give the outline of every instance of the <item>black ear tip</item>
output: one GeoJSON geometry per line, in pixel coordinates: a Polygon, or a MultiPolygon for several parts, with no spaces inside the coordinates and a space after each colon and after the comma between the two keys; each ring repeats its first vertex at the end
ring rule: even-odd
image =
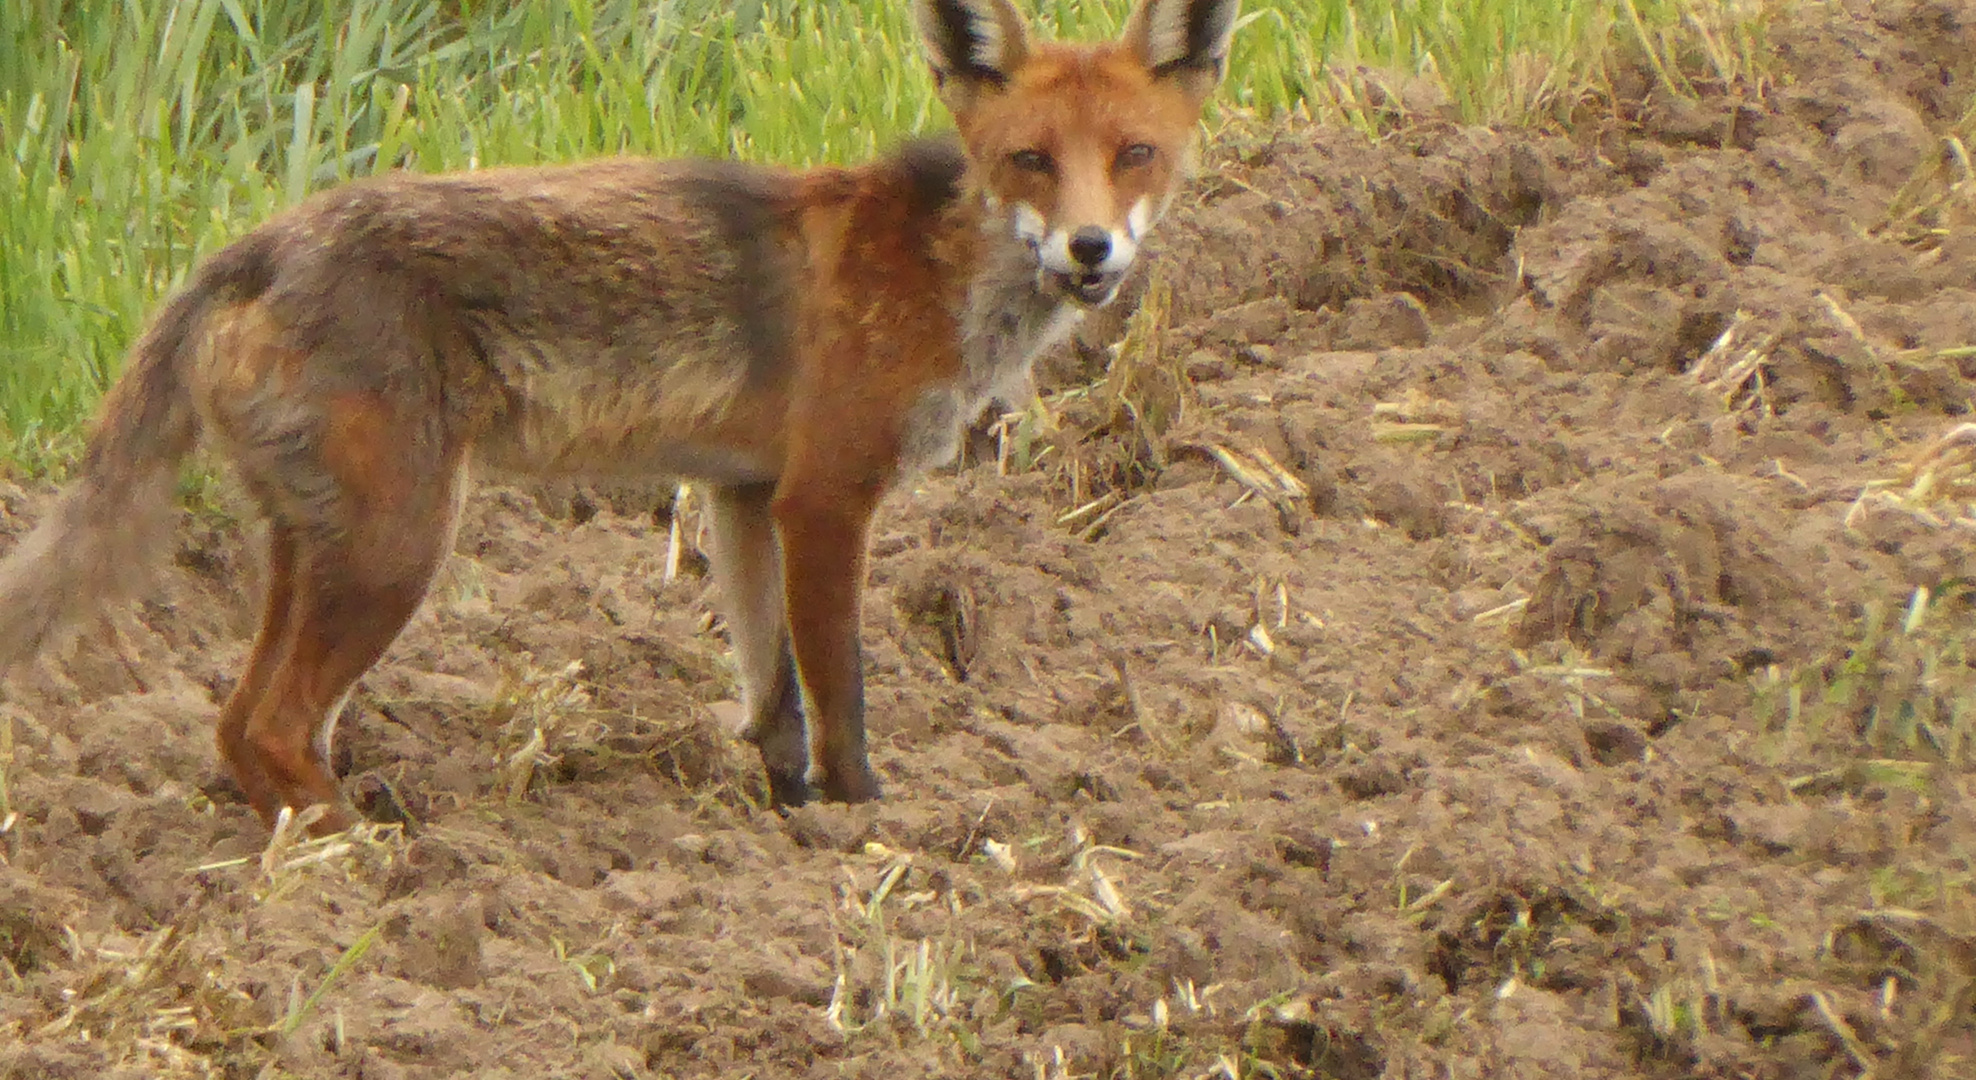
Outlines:
{"type": "Polygon", "coordinates": [[[1189,29],[1189,44],[1191,49],[1198,52],[1206,52],[1212,49],[1231,32],[1238,4],[1229,0],[1203,0],[1192,8],[1189,29]]]}

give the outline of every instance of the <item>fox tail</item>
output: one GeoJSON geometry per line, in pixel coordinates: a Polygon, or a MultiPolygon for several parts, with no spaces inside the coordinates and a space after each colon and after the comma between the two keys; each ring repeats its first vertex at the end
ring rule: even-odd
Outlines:
{"type": "Polygon", "coordinates": [[[106,395],[97,429],[90,438],[73,481],[42,520],[0,562],[0,675],[63,641],[89,616],[109,603],[137,596],[148,584],[154,559],[170,540],[178,466],[198,440],[199,422],[185,378],[187,356],[209,312],[218,305],[264,292],[270,268],[267,247],[250,238],[209,259],[190,284],[169,302],[134,348],[125,372],[106,395]]]}

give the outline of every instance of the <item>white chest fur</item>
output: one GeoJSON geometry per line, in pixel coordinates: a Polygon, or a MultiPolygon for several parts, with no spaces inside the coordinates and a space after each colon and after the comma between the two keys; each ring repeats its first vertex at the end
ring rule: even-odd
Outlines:
{"type": "Polygon", "coordinates": [[[1084,316],[1083,308],[1039,289],[1036,269],[1028,251],[1013,245],[998,251],[968,289],[966,309],[959,314],[963,371],[959,380],[926,389],[908,415],[902,441],[901,470],[908,473],[936,468],[952,461],[960,448],[962,431],[993,401],[1022,405],[1031,393],[1030,370],[1037,357],[1067,338],[1084,316]]]}

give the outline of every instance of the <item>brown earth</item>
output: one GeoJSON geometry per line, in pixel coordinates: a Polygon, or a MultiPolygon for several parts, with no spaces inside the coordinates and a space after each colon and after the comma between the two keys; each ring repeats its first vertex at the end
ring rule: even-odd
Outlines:
{"type": "MultiPolygon", "coordinates": [[[[325,844],[276,843],[215,777],[209,720],[246,647],[254,550],[212,510],[190,515],[158,598],[13,686],[1,711],[0,1076],[1737,1077],[1976,1077],[1976,671],[1970,643],[1976,533],[1951,443],[1924,488],[1914,455],[1968,414],[1976,357],[1976,246],[1946,138],[1976,90],[1976,4],[1942,2],[1818,6],[1777,30],[1774,85],[1687,102],[1646,93],[1605,124],[1562,137],[1415,121],[1380,139],[1310,128],[1227,136],[1192,201],[1167,224],[1162,279],[1107,376],[1094,349],[1054,359],[1046,402],[978,439],[978,461],[893,498],[878,531],[865,633],[882,805],[766,813],[752,756],[720,733],[732,693],[688,507],[681,574],[664,581],[669,517],[494,489],[477,498],[442,587],[349,708],[338,747],[350,788],[374,814],[411,820],[325,844]]],[[[0,493],[0,533],[19,534],[48,498],[0,493]]]]}

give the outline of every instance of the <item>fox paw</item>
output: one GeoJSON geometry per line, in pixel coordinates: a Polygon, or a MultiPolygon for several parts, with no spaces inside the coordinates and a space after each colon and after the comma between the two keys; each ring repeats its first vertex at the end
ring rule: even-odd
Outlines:
{"type": "Polygon", "coordinates": [[[860,761],[848,767],[833,769],[819,777],[812,776],[812,783],[829,802],[858,803],[879,800],[882,796],[882,784],[867,762],[860,761]]]}
{"type": "Polygon", "coordinates": [[[792,773],[780,771],[771,767],[765,770],[769,788],[771,806],[777,810],[791,809],[805,805],[811,798],[810,786],[800,771],[792,773]]]}

